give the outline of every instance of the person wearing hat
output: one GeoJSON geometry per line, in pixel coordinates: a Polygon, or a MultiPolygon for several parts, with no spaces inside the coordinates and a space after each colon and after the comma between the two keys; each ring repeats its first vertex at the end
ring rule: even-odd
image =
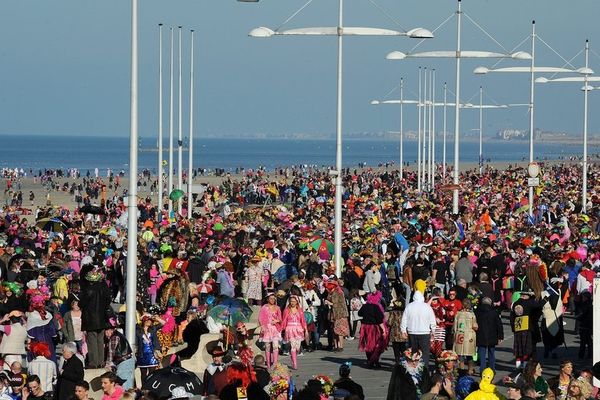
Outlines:
{"type": "Polygon", "coordinates": [[[250,306],[256,304],[260,306],[262,303],[263,273],[263,269],[261,265],[261,257],[256,256],[248,260],[248,264],[244,272],[243,287],[245,290],[244,294],[250,306]]]}
{"type": "Polygon", "coordinates": [[[204,372],[202,381],[203,383],[203,396],[208,396],[212,394],[218,394],[217,386],[221,387],[225,385],[218,385],[219,382],[222,383],[226,376],[225,372],[226,366],[223,362],[223,357],[226,353],[221,346],[217,346],[209,351],[213,359],[212,363],[207,366],[204,372]]]}
{"type": "Polygon", "coordinates": [[[428,391],[431,386],[430,378],[428,368],[422,360],[422,352],[419,350],[414,351],[410,348],[404,352],[404,356],[399,363],[394,365],[388,388],[387,400],[417,400],[428,391]]]}
{"type": "Polygon", "coordinates": [[[111,304],[110,292],[105,282],[103,282],[103,274],[97,269],[93,268],[82,276],[80,300],[79,304],[82,310],[81,319],[81,330],[85,332],[85,341],[88,347],[88,366],[91,368],[100,368],[104,362],[104,330],[107,326],[108,317],[106,313],[111,304]]]}
{"type": "Polygon", "coordinates": [[[142,316],[141,321],[141,325],[136,328],[137,365],[140,369],[142,383],[144,382],[149,374],[160,365],[162,357],[161,349],[154,323],[157,319],[157,318],[147,314],[142,316]]]}

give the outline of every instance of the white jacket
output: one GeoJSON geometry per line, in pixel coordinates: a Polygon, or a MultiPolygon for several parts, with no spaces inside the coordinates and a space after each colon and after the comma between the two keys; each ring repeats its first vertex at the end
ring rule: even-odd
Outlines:
{"type": "Polygon", "coordinates": [[[424,297],[422,293],[417,290],[414,295],[413,300],[406,308],[402,317],[400,328],[403,333],[418,335],[430,334],[432,330],[436,327],[436,320],[434,312],[430,305],[424,302],[424,297]]]}

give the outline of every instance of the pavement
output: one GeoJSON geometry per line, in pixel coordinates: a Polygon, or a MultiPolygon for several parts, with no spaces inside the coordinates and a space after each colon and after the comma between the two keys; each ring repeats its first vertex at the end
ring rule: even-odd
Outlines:
{"type": "MultiPolygon", "coordinates": [[[[338,377],[338,371],[339,365],[347,361],[352,362],[351,377],[358,383],[362,385],[367,399],[386,399],[387,391],[394,361],[391,347],[384,353],[381,359],[382,369],[366,369],[366,356],[358,350],[358,339],[351,341],[346,341],[344,351],[340,353],[323,351],[306,352],[298,358],[298,370],[292,372],[297,386],[301,388],[308,379],[317,374],[327,374],[335,381],[338,377]]],[[[574,320],[572,316],[565,316],[565,331],[566,347],[562,347],[557,350],[557,358],[543,359],[543,345],[539,343],[537,349],[538,358],[541,362],[543,367],[543,375],[548,378],[557,374],[560,362],[564,359],[572,360],[576,371],[586,368],[591,368],[593,360],[578,360],[579,339],[574,334],[574,320]]],[[[505,310],[502,314],[505,339],[496,349],[496,365],[497,373],[495,379],[496,383],[504,377],[515,370],[514,359],[512,352],[513,344],[513,338],[509,323],[509,314],[505,310]]],[[[280,362],[291,366],[290,356],[280,356],[280,362]]],[[[497,384],[501,392],[505,392],[501,382],[497,384]]]]}

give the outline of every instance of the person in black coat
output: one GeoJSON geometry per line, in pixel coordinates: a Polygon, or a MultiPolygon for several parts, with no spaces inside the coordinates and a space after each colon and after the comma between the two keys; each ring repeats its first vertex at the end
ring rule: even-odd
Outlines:
{"type": "Polygon", "coordinates": [[[476,336],[476,342],[479,361],[480,359],[480,374],[488,366],[495,371],[495,346],[501,343],[504,338],[502,322],[498,313],[492,306],[492,300],[488,297],[484,297],[481,304],[475,312],[478,328],[476,336]]]}
{"type": "Polygon", "coordinates": [[[358,396],[361,400],[365,400],[364,392],[362,386],[354,381],[350,377],[351,363],[347,362],[340,366],[339,370],[340,378],[334,382],[334,386],[336,389],[340,389],[348,391],[352,395],[358,396]]]}
{"type": "Polygon", "coordinates": [[[190,309],[187,313],[187,317],[188,323],[182,334],[183,341],[187,344],[187,347],[176,353],[182,359],[189,359],[197,352],[199,345],[201,335],[208,333],[209,331],[204,321],[199,320],[196,312],[190,309]]]}
{"type": "Polygon", "coordinates": [[[102,273],[96,270],[92,270],[86,274],[85,284],[81,287],[80,306],[82,310],[82,330],[86,332],[86,341],[88,345],[88,365],[95,368],[100,367],[104,364],[104,330],[109,324],[107,320],[107,311],[111,306],[111,300],[109,288],[104,281],[104,277],[102,273]]]}
{"type": "Polygon", "coordinates": [[[431,379],[427,368],[422,360],[422,354],[420,350],[413,353],[409,348],[405,353],[405,357],[398,363],[393,368],[388,389],[387,400],[416,400],[429,391],[431,386],[431,379]],[[415,379],[419,383],[415,384],[415,379]]]}
{"type": "Polygon", "coordinates": [[[77,347],[72,341],[63,345],[63,354],[64,362],[61,373],[59,374],[57,382],[57,400],[67,400],[73,397],[75,393],[75,386],[84,379],[84,367],[82,362],[76,354],[77,347]]]}

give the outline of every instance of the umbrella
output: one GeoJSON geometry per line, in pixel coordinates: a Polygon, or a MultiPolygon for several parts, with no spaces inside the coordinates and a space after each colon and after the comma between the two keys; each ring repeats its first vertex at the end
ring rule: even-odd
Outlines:
{"type": "Polygon", "coordinates": [[[67,224],[62,220],[58,218],[44,218],[37,221],[36,225],[39,229],[50,232],[62,232],[68,228],[67,224]]]}
{"type": "Polygon", "coordinates": [[[311,247],[316,250],[320,253],[323,252],[327,252],[331,255],[334,251],[334,244],[330,241],[326,239],[320,238],[317,239],[312,241],[310,244],[311,247]]]}
{"type": "Polygon", "coordinates": [[[170,398],[174,395],[173,391],[184,389],[183,392],[187,392],[186,397],[191,397],[190,395],[202,395],[202,384],[198,376],[192,372],[183,368],[179,367],[168,366],[157,370],[151,373],[143,383],[142,390],[148,390],[154,393],[160,399],[166,399],[170,398]]]}
{"type": "Polygon", "coordinates": [[[213,225],[213,229],[218,232],[218,231],[222,231],[224,229],[224,225],[222,223],[218,222],[213,225]]]}
{"type": "Polygon", "coordinates": [[[102,215],[106,214],[105,210],[102,208],[96,205],[85,205],[79,209],[80,212],[90,214],[102,215]]]}
{"type": "Polygon", "coordinates": [[[101,229],[99,232],[102,234],[113,237],[118,237],[118,233],[115,227],[108,227],[101,229]]]}
{"type": "Polygon", "coordinates": [[[290,265],[284,265],[278,269],[273,275],[273,279],[274,279],[278,282],[283,282],[289,279],[294,275],[298,275],[298,271],[297,270],[294,266],[290,265]]]}
{"type": "Polygon", "coordinates": [[[170,193],[169,198],[171,200],[176,201],[183,197],[184,193],[183,191],[179,189],[175,189],[170,193]]]}
{"type": "Polygon", "coordinates": [[[216,305],[208,311],[207,315],[211,316],[214,320],[228,326],[235,326],[239,322],[249,322],[249,317],[244,314],[241,309],[232,309],[224,305],[216,305]]]}
{"type": "Polygon", "coordinates": [[[221,297],[213,309],[209,310],[209,314],[216,306],[221,306],[220,311],[212,311],[214,314],[213,319],[216,315],[223,323],[229,323],[230,320],[233,325],[239,321],[246,321],[249,319],[253,312],[252,308],[242,299],[238,299],[226,297],[221,297]],[[222,319],[227,316],[227,321],[222,319]],[[227,314],[223,314],[224,311],[227,314]]]}
{"type": "Polygon", "coordinates": [[[213,289],[212,285],[203,282],[203,283],[198,284],[197,287],[199,293],[205,293],[207,294],[212,292],[213,290],[213,289]]]}

